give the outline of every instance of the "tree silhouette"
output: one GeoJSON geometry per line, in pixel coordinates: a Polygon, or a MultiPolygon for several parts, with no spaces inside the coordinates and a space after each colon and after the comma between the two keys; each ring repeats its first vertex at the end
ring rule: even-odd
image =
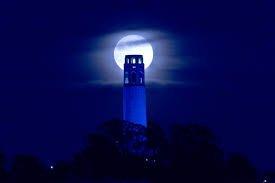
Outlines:
{"type": "Polygon", "coordinates": [[[120,151],[124,153],[124,155],[129,154],[140,156],[144,156],[146,146],[147,139],[146,134],[146,129],[144,126],[137,124],[125,121],[119,120],[112,120],[105,123],[103,123],[99,128],[99,132],[106,137],[118,147],[120,151]]]}
{"type": "Polygon", "coordinates": [[[59,162],[55,163],[54,167],[49,171],[48,175],[50,182],[57,183],[67,182],[71,179],[73,178],[73,174],[72,165],[70,162],[64,161],[57,161],[59,162]]]}
{"type": "MultiPolygon", "coordinates": [[[[0,183],[5,181],[14,183],[21,182],[38,183],[50,182],[48,183],[84,182],[88,182],[96,180],[124,180],[129,181],[144,180],[157,183],[178,182],[198,183],[205,182],[209,182],[216,183],[220,182],[229,183],[256,183],[257,173],[255,169],[245,157],[239,154],[231,154],[227,160],[224,159],[224,153],[219,147],[216,137],[209,128],[201,125],[193,124],[180,125],[176,124],[172,126],[172,130],[169,137],[165,133],[159,126],[154,123],[150,122],[147,128],[130,122],[118,120],[111,120],[99,126],[96,132],[88,135],[86,141],[86,146],[74,156],[73,161],[62,161],[56,162],[53,169],[47,169],[43,163],[36,157],[29,155],[20,155],[15,157],[11,171],[8,177],[4,170],[4,156],[0,153],[0,183]]],[[[266,176],[271,180],[272,174],[266,176]]]]}
{"type": "Polygon", "coordinates": [[[254,183],[257,181],[257,177],[256,170],[248,160],[248,159],[243,156],[244,155],[236,154],[232,154],[229,158],[226,165],[226,182],[231,183],[235,182],[236,183],[240,182],[241,183],[254,183]]]}
{"type": "Polygon", "coordinates": [[[115,176],[129,178],[131,177],[140,178],[144,176],[144,166],[145,156],[147,156],[148,152],[146,149],[146,144],[147,140],[146,133],[146,128],[140,125],[125,121],[117,120],[112,120],[105,123],[99,127],[99,130],[103,136],[105,136],[108,140],[114,144],[118,151],[119,161],[119,166],[120,167],[116,166],[115,176]]]}
{"type": "Polygon", "coordinates": [[[87,146],[83,151],[79,153],[75,156],[74,165],[75,165],[77,174],[82,176],[97,178],[102,178],[107,176],[112,176],[116,170],[116,167],[119,163],[119,155],[116,146],[105,137],[103,135],[97,134],[92,134],[88,136],[88,141],[87,146]]]}
{"type": "Polygon", "coordinates": [[[273,170],[268,170],[270,171],[266,171],[263,175],[263,177],[262,175],[260,181],[264,183],[271,183],[275,181],[275,171],[273,170]]]}
{"type": "Polygon", "coordinates": [[[15,182],[42,182],[42,183],[47,181],[47,173],[46,168],[39,159],[33,156],[27,155],[19,155],[15,157],[15,160],[12,166],[12,173],[11,171],[12,177],[12,181],[15,182]]]}
{"type": "Polygon", "coordinates": [[[168,152],[166,151],[168,147],[168,142],[165,135],[164,131],[162,130],[160,126],[152,122],[151,122],[147,124],[149,125],[148,126],[146,130],[147,144],[149,150],[150,148],[153,152],[153,155],[158,159],[166,159],[168,155],[168,152]]]}
{"type": "Polygon", "coordinates": [[[5,168],[5,158],[4,154],[0,152],[0,182],[5,182],[7,180],[7,176],[8,176],[6,171],[5,168]]]}
{"type": "Polygon", "coordinates": [[[204,126],[193,124],[189,124],[187,125],[174,125],[172,129],[171,148],[171,156],[172,170],[175,176],[186,179],[190,182],[212,181],[221,181],[221,171],[223,168],[223,153],[219,148],[217,144],[216,139],[212,132],[204,126]]]}

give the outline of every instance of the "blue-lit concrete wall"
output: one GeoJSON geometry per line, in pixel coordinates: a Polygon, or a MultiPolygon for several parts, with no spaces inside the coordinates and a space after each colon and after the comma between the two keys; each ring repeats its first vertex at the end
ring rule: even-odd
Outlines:
{"type": "Polygon", "coordinates": [[[132,122],[146,126],[147,122],[146,109],[146,99],[145,86],[141,86],[124,86],[123,89],[123,119],[126,121],[132,122]]]}

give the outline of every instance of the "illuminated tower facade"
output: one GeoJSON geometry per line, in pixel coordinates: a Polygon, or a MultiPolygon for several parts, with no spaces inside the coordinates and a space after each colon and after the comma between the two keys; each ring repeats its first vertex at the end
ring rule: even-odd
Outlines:
{"type": "Polygon", "coordinates": [[[124,70],[124,75],[123,98],[123,120],[131,122],[145,126],[147,125],[146,106],[146,105],[145,82],[143,56],[141,55],[126,55],[125,57],[124,70]]]}

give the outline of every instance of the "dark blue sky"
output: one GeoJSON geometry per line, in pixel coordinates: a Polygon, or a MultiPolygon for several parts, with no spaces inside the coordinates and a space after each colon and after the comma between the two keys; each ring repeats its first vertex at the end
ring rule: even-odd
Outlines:
{"type": "MultiPolygon", "coordinates": [[[[214,131],[227,151],[239,151],[244,153],[260,168],[275,168],[275,132],[275,89],[274,85],[275,71],[274,57],[275,24],[274,1],[269,0],[263,1],[198,1],[177,1],[173,0],[165,1],[139,1],[135,0],[113,1],[102,0],[97,2],[84,0],[60,2],[20,1],[0,1],[0,78],[1,82],[0,99],[0,148],[10,156],[19,153],[31,153],[39,155],[46,160],[53,161],[60,158],[69,158],[72,153],[80,148],[87,133],[93,130],[96,125],[106,120],[121,117],[121,107],[122,91],[119,85],[103,84],[112,77],[111,70],[106,72],[105,64],[100,65],[101,49],[113,47],[106,42],[100,42],[110,35],[125,31],[153,30],[167,36],[155,39],[164,39],[170,51],[164,58],[160,58],[163,62],[167,61],[165,68],[159,67],[155,56],[154,64],[158,70],[154,80],[160,78],[159,82],[147,84],[148,92],[149,118],[165,127],[174,122],[180,123],[195,122],[209,125],[214,131]],[[177,64],[173,65],[172,60],[177,60],[177,64]],[[97,53],[97,57],[90,56],[97,53]]],[[[110,56],[110,65],[114,65],[113,58],[110,56]]]]}

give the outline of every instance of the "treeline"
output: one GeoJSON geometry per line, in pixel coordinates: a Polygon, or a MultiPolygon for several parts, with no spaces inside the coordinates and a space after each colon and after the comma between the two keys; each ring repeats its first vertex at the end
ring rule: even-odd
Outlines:
{"type": "Polygon", "coordinates": [[[218,183],[222,182],[227,183],[251,183],[262,182],[262,179],[257,176],[257,172],[247,158],[239,154],[234,154],[226,155],[219,146],[216,138],[212,132],[207,127],[195,124],[177,125],[173,125],[168,135],[157,125],[150,123],[147,128],[139,125],[123,121],[115,120],[111,120],[98,127],[96,133],[89,134],[87,138],[86,147],[73,156],[72,160],[56,162],[52,167],[47,166],[41,162],[38,158],[30,155],[20,155],[15,158],[9,171],[5,169],[5,160],[4,155],[0,155],[0,183],[15,183],[19,182],[38,183],[85,182],[104,181],[108,182],[121,181],[129,182],[134,181],[163,183],[174,182],[199,183],[205,182],[218,183]]]}

